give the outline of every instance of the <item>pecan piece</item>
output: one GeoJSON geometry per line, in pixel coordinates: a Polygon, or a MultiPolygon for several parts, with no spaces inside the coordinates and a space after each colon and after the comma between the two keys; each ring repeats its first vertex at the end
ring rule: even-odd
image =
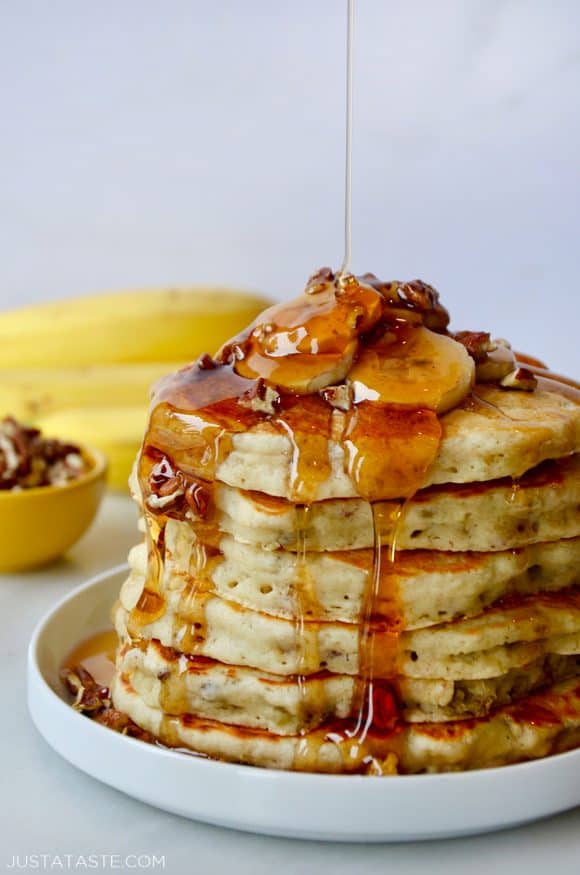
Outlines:
{"type": "Polygon", "coordinates": [[[211,494],[207,486],[200,481],[194,480],[185,492],[185,499],[195,518],[206,518],[211,499],[211,494]]]}
{"type": "Polygon", "coordinates": [[[327,387],[321,391],[321,395],[325,401],[335,408],[345,412],[351,409],[353,397],[352,388],[347,383],[327,387]]]}
{"type": "Polygon", "coordinates": [[[250,409],[255,412],[260,412],[271,416],[275,414],[280,404],[280,395],[277,390],[267,384],[263,378],[259,378],[251,389],[244,393],[239,400],[239,404],[250,409]]]}
{"type": "Polygon", "coordinates": [[[477,364],[485,361],[489,353],[497,349],[497,343],[491,340],[489,332],[461,331],[452,335],[453,339],[462,344],[477,364]]]}
{"type": "Polygon", "coordinates": [[[155,743],[155,738],[149,732],[140,728],[126,715],[113,707],[108,688],[99,686],[87,670],[79,666],[72,669],[62,669],[61,678],[70,693],[76,697],[72,707],[96,722],[122,734],[150,743],[155,743]]]}
{"type": "Polygon", "coordinates": [[[180,487],[173,492],[164,496],[160,496],[153,493],[147,498],[146,503],[149,508],[153,510],[166,510],[176,504],[179,498],[183,497],[185,493],[183,489],[180,487]]]}
{"type": "Polygon", "coordinates": [[[251,341],[252,331],[248,330],[244,333],[233,340],[225,344],[218,352],[214,360],[219,365],[223,365],[227,364],[232,365],[237,361],[241,361],[245,358],[248,347],[251,341]]]}
{"type": "Polygon", "coordinates": [[[53,439],[45,439],[38,429],[25,426],[16,421],[13,417],[6,417],[0,423],[0,489],[13,488],[29,488],[41,486],[63,484],[79,476],[86,467],[78,446],[53,439]]]}
{"type": "Polygon", "coordinates": [[[322,267],[311,276],[307,282],[305,293],[309,295],[317,294],[321,292],[326,288],[328,284],[334,282],[335,276],[330,267],[322,267]]]}
{"type": "Polygon", "coordinates": [[[199,370],[212,370],[218,367],[218,363],[207,353],[203,353],[199,358],[197,362],[197,366],[199,370]]]}
{"type": "Polygon", "coordinates": [[[99,686],[89,672],[80,665],[72,669],[66,668],[61,671],[61,678],[69,692],[76,697],[72,707],[82,713],[94,713],[111,705],[108,688],[99,686]]]}
{"type": "Polygon", "coordinates": [[[441,305],[438,291],[432,286],[419,279],[399,284],[398,289],[399,300],[404,303],[411,309],[421,314],[423,318],[423,324],[432,330],[438,332],[445,332],[450,320],[448,311],[441,305]]]}
{"type": "Polygon", "coordinates": [[[149,743],[156,743],[155,737],[146,730],[142,729],[136,724],[125,714],[112,707],[107,707],[93,717],[95,722],[99,723],[114,731],[132,738],[149,743]]]}
{"type": "Polygon", "coordinates": [[[149,478],[149,485],[151,493],[146,500],[147,506],[153,510],[166,510],[175,506],[184,495],[185,491],[182,475],[175,472],[169,459],[164,455],[152,469],[149,478]]]}
{"type": "Polygon", "coordinates": [[[391,313],[393,317],[417,323],[422,323],[427,327],[436,332],[445,333],[449,322],[449,315],[446,309],[440,303],[439,294],[435,288],[421,280],[417,279],[404,283],[396,281],[384,282],[380,280],[372,273],[363,274],[361,279],[381,294],[386,303],[385,318],[391,313]],[[412,312],[415,318],[409,319],[412,312]]]}
{"type": "Polygon", "coordinates": [[[537,380],[532,371],[524,367],[518,367],[512,371],[500,381],[500,386],[503,388],[527,391],[533,391],[537,385],[537,380]]]}

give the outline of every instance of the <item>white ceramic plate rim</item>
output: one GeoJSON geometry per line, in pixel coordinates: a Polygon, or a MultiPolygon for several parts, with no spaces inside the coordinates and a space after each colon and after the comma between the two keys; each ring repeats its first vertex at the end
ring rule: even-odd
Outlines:
{"type": "MultiPolygon", "coordinates": [[[[76,713],[46,679],[39,652],[43,639],[66,607],[119,584],[128,571],[123,564],[94,577],[59,600],[35,627],[28,651],[28,700],[30,713],[38,730],[55,750],[74,765],[103,782],[152,805],[197,820],[253,832],[282,836],[341,841],[405,841],[465,835],[513,826],[575,807],[580,804],[580,750],[510,766],[468,772],[383,778],[287,772],[209,760],[157,747],[118,734],[76,713]],[[144,781],[142,775],[154,776],[154,780],[144,781]]],[[[63,658],[71,647],[63,647],[63,658]]]]}

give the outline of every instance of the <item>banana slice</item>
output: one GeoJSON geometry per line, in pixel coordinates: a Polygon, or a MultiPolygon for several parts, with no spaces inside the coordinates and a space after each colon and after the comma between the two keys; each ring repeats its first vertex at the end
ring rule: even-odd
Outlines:
{"type": "Polygon", "coordinates": [[[300,394],[314,393],[344,380],[350,369],[359,345],[359,335],[370,330],[380,318],[383,310],[383,300],[381,294],[371,287],[354,279],[343,288],[338,289],[332,283],[324,284],[318,293],[304,294],[290,302],[269,308],[256,321],[248,335],[239,345],[244,354],[235,363],[236,373],[249,378],[261,377],[270,383],[286,390],[300,394]]]}
{"type": "Polygon", "coordinates": [[[515,370],[517,366],[515,354],[505,341],[495,340],[496,348],[489,352],[486,358],[483,362],[479,362],[476,367],[477,382],[499,382],[515,370]]]}
{"type": "Polygon", "coordinates": [[[415,327],[407,327],[400,331],[385,335],[378,343],[362,349],[348,376],[348,382],[352,386],[354,402],[369,401],[386,404],[427,408],[443,413],[459,404],[469,392],[474,382],[476,366],[463,346],[449,337],[435,333],[424,327],[415,327]]]}
{"type": "Polygon", "coordinates": [[[266,356],[256,350],[249,353],[243,361],[237,364],[236,371],[243,376],[252,378],[261,377],[271,384],[299,394],[312,394],[343,381],[349,373],[358,344],[353,340],[342,354],[330,353],[314,355],[300,354],[289,357],[274,358],[266,356]]]}

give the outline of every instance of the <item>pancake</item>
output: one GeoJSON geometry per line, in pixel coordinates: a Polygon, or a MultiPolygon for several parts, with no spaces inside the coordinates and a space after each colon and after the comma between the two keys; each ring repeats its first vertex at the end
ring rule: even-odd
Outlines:
{"type": "Polygon", "coordinates": [[[360,499],[336,499],[315,503],[298,520],[294,504],[218,484],[215,491],[216,524],[221,531],[244,543],[255,544],[266,550],[284,549],[295,550],[300,544],[310,551],[348,550],[373,547],[375,528],[384,543],[395,540],[399,550],[428,549],[447,551],[500,551],[542,542],[580,536],[580,454],[555,462],[546,462],[529,472],[514,484],[511,480],[500,480],[485,484],[440,486],[424,490],[403,504],[394,502],[377,502],[372,505],[360,499]]]}
{"type": "Polygon", "coordinates": [[[576,679],[556,685],[521,702],[501,708],[486,718],[455,721],[450,723],[404,724],[398,730],[380,733],[371,730],[360,743],[343,733],[333,732],[332,727],[294,736],[277,736],[265,731],[229,725],[192,716],[168,717],[158,708],[146,704],[123,674],[118,673],[113,682],[112,695],[115,706],[168,746],[183,747],[210,757],[272,768],[340,773],[365,771],[370,774],[405,774],[477,769],[498,766],[546,756],[576,747],[580,742],[580,681],[576,679]]]}
{"type": "MultiPolygon", "coordinates": [[[[493,553],[458,553],[427,551],[398,551],[393,563],[389,547],[382,548],[380,587],[374,614],[389,610],[389,602],[396,600],[404,629],[414,629],[480,613],[483,608],[509,593],[528,593],[561,589],[580,582],[580,537],[493,553]]],[[[230,536],[223,536],[219,543],[221,558],[204,572],[212,593],[252,610],[289,619],[304,611],[306,619],[357,622],[362,618],[369,580],[373,573],[374,551],[369,549],[343,552],[307,553],[297,562],[296,555],[283,550],[265,551],[256,546],[240,543],[230,536]],[[300,596],[305,571],[311,592],[310,604],[305,608],[300,596]]],[[[196,581],[195,533],[189,523],[171,519],[166,523],[163,583],[170,610],[183,611],[182,602],[196,581]]],[[[130,564],[142,579],[147,573],[147,547],[142,543],[131,551],[130,564]]]]}
{"type": "MultiPolygon", "coordinates": [[[[169,715],[191,714],[226,723],[260,729],[282,735],[290,735],[318,727],[327,720],[346,719],[357,709],[361,688],[355,677],[324,672],[301,679],[272,675],[249,668],[233,667],[202,657],[186,658],[178,651],[167,648],[154,640],[146,644],[124,646],[117,667],[146,705],[159,708],[169,715]]],[[[418,680],[399,677],[392,681],[402,718],[413,722],[442,721],[486,715],[492,708],[512,702],[547,684],[573,677],[580,667],[580,656],[542,656],[520,669],[512,670],[496,678],[472,681],[418,680]]]]}
{"type": "MultiPolygon", "coordinates": [[[[574,654],[580,652],[580,591],[572,589],[559,592],[511,597],[473,618],[397,634],[395,622],[388,619],[370,624],[375,640],[373,670],[374,677],[390,677],[393,673],[418,678],[477,679],[493,677],[525,664],[543,654],[574,654]]],[[[165,646],[178,649],[185,654],[198,654],[232,665],[249,666],[269,673],[283,675],[309,675],[323,670],[353,675],[359,673],[360,624],[306,622],[297,623],[248,610],[212,595],[203,598],[203,615],[194,599],[191,614],[175,614],[168,609],[157,619],[143,626],[131,612],[139,598],[144,582],[139,586],[130,578],[121,590],[121,600],[113,611],[114,624],[121,641],[139,636],[143,640],[157,639],[165,646]]]]}
{"type": "Polygon", "coordinates": [[[496,677],[483,679],[467,680],[400,678],[396,680],[396,687],[402,703],[402,717],[409,722],[444,722],[460,719],[485,716],[497,707],[516,702],[525,696],[553,683],[576,677],[580,674],[580,656],[576,654],[568,655],[545,654],[518,668],[514,668],[496,677]]]}
{"type": "MultiPolygon", "coordinates": [[[[423,480],[423,486],[438,484],[480,482],[507,477],[518,477],[545,460],[560,458],[580,451],[580,392],[575,400],[564,395],[561,385],[545,381],[546,388],[531,393],[503,390],[492,385],[482,384],[475,387],[475,396],[441,417],[443,435],[438,454],[423,480]]],[[[295,448],[299,438],[294,439],[270,421],[263,421],[242,431],[228,432],[220,420],[220,441],[229,449],[216,469],[215,478],[229,486],[292,499],[292,471],[295,464],[295,448]]],[[[331,439],[319,450],[326,453],[329,465],[328,476],[317,483],[311,500],[356,497],[360,492],[348,473],[344,450],[340,442],[331,439]]],[[[189,447],[191,439],[191,425],[187,418],[175,413],[173,407],[160,405],[153,414],[150,431],[160,435],[154,444],[163,447],[170,433],[172,446],[177,450],[189,447]]],[[[344,412],[334,410],[331,432],[340,434],[344,427],[344,412]]],[[[187,457],[185,453],[180,467],[187,472],[187,457]]],[[[300,434],[300,421],[294,425],[294,432],[300,434]]],[[[211,426],[211,413],[205,413],[205,419],[211,426]]]]}
{"type": "Polygon", "coordinates": [[[554,753],[580,743],[580,392],[570,381],[550,374],[536,362],[518,360],[506,343],[481,332],[448,332],[449,318],[434,289],[419,281],[382,283],[370,274],[360,278],[322,270],[297,300],[272,307],[213,357],[207,355],[157,384],[133,483],[146,543],[131,551],[131,569],[112,614],[120,642],[112,694],[114,706],[163,743],[221,759],[296,770],[384,774],[481,768],[554,753]]]}

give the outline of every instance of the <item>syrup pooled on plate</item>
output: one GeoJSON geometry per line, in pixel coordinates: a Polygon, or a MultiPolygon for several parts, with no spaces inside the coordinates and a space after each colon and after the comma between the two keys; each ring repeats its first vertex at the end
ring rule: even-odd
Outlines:
{"type": "Polygon", "coordinates": [[[81,641],[67,656],[63,664],[62,669],[75,669],[79,667],[86,670],[98,685],[108,688],[114,675],[116,651],[118,644],[118,639],[116,633],[113,629],[108,629],[81,641]]]}

